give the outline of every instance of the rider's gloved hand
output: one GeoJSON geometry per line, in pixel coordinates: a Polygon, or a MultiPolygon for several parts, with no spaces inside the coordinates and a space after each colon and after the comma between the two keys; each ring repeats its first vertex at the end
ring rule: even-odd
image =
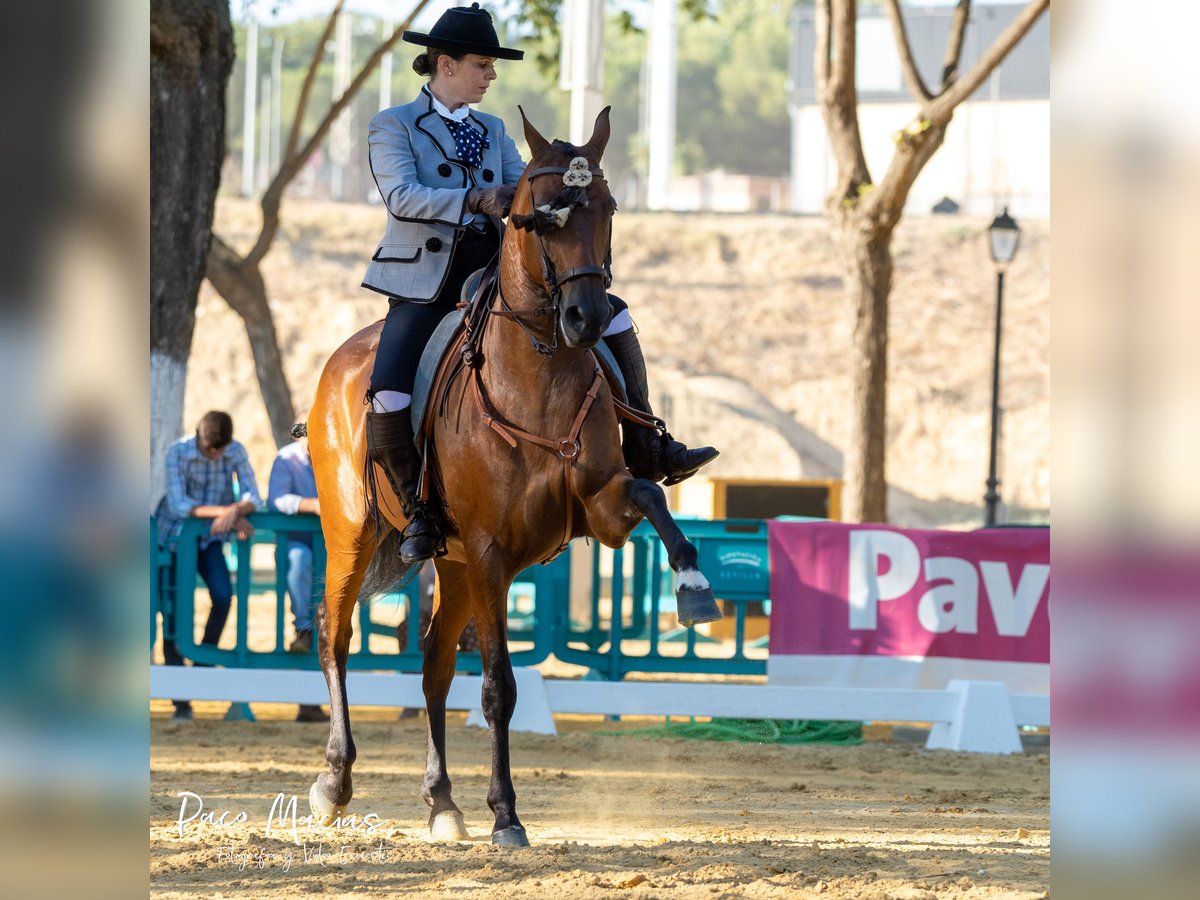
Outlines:
{"type": "Polygon", "coordinates": [[[472,187],[467,196],[467,210],[473,213],[480,213],[501,218],[508,216],[515,193],[515,187],[511,185],[501,185],[494,188],[484,188],[472,187]]]}

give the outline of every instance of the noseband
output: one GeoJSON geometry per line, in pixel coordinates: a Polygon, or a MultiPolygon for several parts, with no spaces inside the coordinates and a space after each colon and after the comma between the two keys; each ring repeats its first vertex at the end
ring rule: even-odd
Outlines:
{"type": "Polygon", "coordinates": [[[565,190],[552,202],[534,209],[530,216],[512,216],[513,227],[532,232],[537,243],[544,281],[551,301],[550,305],[529,310],[514,310],[507,303],[502,292],[497,291],[502,308],[493,310],[494,314],[510,318],[524,330],[538,353],[553,357],[558,347],[561,314],[562,286],[575,279],[586,277],[601,277],[606,290],[611,284],[611,232],[603,266],[578,266],[558,275],[546,251],[541,235],[550,228],[562,228],[577,205],[588,206],[587,189],[594,175],[603,179],[603,172],[598,168],[589,168],[586,158],[574,157],[569,167],[553,166],[540,167],[528,173],[527,177],[532,203],[532,182],[539,177],[549,175],[561,175],[565,190]],[[547,344],[537,337],[521,319],[553,315],[551,344],[547,344]]]}

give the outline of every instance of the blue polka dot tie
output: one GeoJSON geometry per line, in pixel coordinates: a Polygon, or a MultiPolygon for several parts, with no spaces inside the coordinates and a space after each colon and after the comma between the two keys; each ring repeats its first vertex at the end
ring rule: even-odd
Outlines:
{"type": "Polygon", "coordinates": [[[474,168],[479,168],[482,164],[482,152],[491,146],[486,137],[476,129],[464,121],[456,121],[443,117],[443,121],[454,137],[458,158],[465,163],[474,168]]]}

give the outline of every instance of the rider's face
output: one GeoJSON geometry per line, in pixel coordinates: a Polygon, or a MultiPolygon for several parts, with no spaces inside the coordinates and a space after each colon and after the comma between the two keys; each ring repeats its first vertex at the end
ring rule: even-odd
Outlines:
{"type": "Polygon", "coordinates": [[[439,57],[437,74],[431,85],[438,97],[452,110],[464,104],[473,104],[481,101],[491,82],[497,78],[494,57],[468,54],[458,61],[446,55],[439,57]]]}

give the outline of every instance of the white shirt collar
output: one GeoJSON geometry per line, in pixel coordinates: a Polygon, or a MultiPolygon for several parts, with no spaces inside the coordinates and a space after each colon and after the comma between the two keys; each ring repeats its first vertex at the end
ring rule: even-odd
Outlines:
{"type": "Polygon", "coordinates": [[[430,96],[434,109],[442,116],[449,119],[460,122],[465,120],[469,115],[471,111],[469,105],[465,104],[454,111],[449,110],[427,87],[423,88],[430,96]]]}

